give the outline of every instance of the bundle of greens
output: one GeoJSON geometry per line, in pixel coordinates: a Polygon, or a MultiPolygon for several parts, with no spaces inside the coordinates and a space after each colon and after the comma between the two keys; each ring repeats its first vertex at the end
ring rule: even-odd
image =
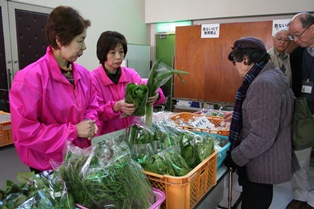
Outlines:
{"type": "Polygon", "coordinates": [[[202,136],[199,136],[199,139],[197,143],[197,149],[198,157],[200,161],[201,162],[206,159],[209,155],[213,153],[214,149],[214,142],[215,138],[208,134],[207,134],[202,136]]]}
{"type": "Polygon", "coordinates": [[[160,141],[154,139],[154,136],[152,132],[146,128],[141,126],[137,124],[133,124],[135,125],[131,126],[127,129],[127,133],[128,137],[127,138],[127,142],[131,150],[132,158],[132,159],[137,160],[145,155],[151,155],[156,153],[160,147],[160,141]]]}
{"type": "Polygon", "coordinates": [[[180,154],[179,147],[175,146],[172,146],[157,153],[157,154],[143,158],[141,162],[140,160],[139,162],[144,169],[144,170],[164,175],[179,176],[183,176],[187,174],[191,169],[188,166],[185,161],[180,154]]]}
{"type": "Polygon", "coordinates": [[[76,203],[80,203],[80,204],[88,207],[93,206],[93,202],[92,201],[89,197],[87,191],[83,189],[83,175],[81,171],[83,167],[87,161],[89,154],[92,151],[88,149],[80,149],[80,148],[69,143],[68,145],[67,152],[64,163],[58,168],[58,170],[66,183],[69,193],[71,193],[76,203]]]}
{"type": "Polygon", "coordinates": [[[62,173],[65,177],[66,184],[71,190],[81,186],[80,191],[72,191],[79,193],[74,195],[73,194],[75,201],[88,208],[108,208],[112,207],[120,209],[132,209],[130,208],[147,209],[153,204],[153,193],[149,182],[142,169],[131,157],[129,148],[125,142],[117,143],[113,140],[106,140],[102,143],[98,143],[91,151],[87,157],[81,151],[70,149],[63,167],[61,167],[62,173]]]}
{"type": "MultiPolygon", "coordinates": [[[[157,92],[159,87],[165,84],[174,74],[178,74],[181,80],[182,81],[183,81],[181,75],[182,74],[188,74],[188,72],[183,71],[179,70],[175,70],[171,68],[165,64],[160,61],[162,60],[159,60],[154,62],[151,70],[148,77],[147,88],[148,86],[148,98],[154,96],[157,92]]],[[[153,105],[151,105],[147,103],[146,106],[146,116],[145,123],[146,121],[146,126],[149,127],[152,125],[153,109],[153,105]]]]}
{"type": "Polygon", "coordinates": [[[125,97],[125,102],[130,104],[134,104],[134,106],[136,109],[132,115],[139,116],[144,116],[145,114],[146,108],[146,104],[148,91],[148,87],[144,84],[138,85],[134,83],[130,83],[126,86],[125,97]]]}
{"type": "Polygon", "coordinates": [[[186,134],[181,134],[180,136],[180,140],[181,156],[185,159],[187,164],[190,167],[188,168],[193,168],[197,166],[200,162],[200,161],[198,157],[198,149],[197,151],[195,136],[191,134],[188,133],[190,132],[186,132],[186,134]]]}
{"type": "Polygon", "coordinates": [[[76,208],[74,202],[72,195],[68,193],[64,182],[57,173],[52,174],[45,172],[35,175],[34,172],[27,172],[23,173],[18,173],[16,178],[20,181],[19,185],[9,180],[7,180],[5,188],[0,190],[0,209],[9,209],[13,208],[22,209],[39,209],[43,208],[50,209],[72,209],[76,208]]]}

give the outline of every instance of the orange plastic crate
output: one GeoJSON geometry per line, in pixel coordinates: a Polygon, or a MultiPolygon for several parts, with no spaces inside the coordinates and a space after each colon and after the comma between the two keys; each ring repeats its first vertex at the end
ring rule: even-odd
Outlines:
{"type": "MultiPolygon", "coordinates": [[[[183,122],[181,121],[187,122],[192,120],[198,117],[202,117],[201,116],[200,114],[186,112],[182,112],[170,116],[169,118],[175,122],[180,128],[191,131],[198,132],[202,132],[216,134],[228,136],[229,134],[229,127],[222,127],[219,129],[213,129],[201,128],[197,128],[192,126],[184,125],[179,125],[183,122]]],[[[206,118],[212,123],[214,124],[216,128],[220,125],[223,124],[223,119],[222,117],[214,116],[207,116],[206,118]]]]}
{"type": "Polygon", "coordinates": [[[8,145],[13,143],[12,137],[11,122],[1,122],[0,125],[0,147],[3,146],[8,145]]]}
{"type": "Polygon", "coordinates": [[[0,111],[0,115],[4,116],[4,120],[3,118],[1,122],[0,120],[0,147],[14,143],[13,142],[12,136],[11,123],[11,119],[7,119],[10,118],[5,115],[6,114],[8,115],[9,113],[2,111],[0,111]]]}
{"type": "Polygon", "coordinates": [[[165,202],[161,205],[161,209],[192,209],[198,202],[212,187],[216,185],[216,174],[217,152],[215,149],[212,154],[190,172],[184,176],[178,177],[167,175],[162,175],[150,172],[145,171],[148,178],[153,187],[158,189],[164,192],[166,196],[165,202]]]}

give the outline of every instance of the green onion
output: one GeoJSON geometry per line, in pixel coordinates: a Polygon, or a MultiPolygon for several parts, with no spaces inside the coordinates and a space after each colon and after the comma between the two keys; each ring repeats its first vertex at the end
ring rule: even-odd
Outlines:
{"type": "MultiPolygon", "coordinates": [[[[183,83],[184,82],[181,76],[181,74],[188,74],[188,72],[179,70],[176,70],[171,68],[159,60],[155,61],[154,62],[152,68],[149,75],[147,84],[148,90],[148,97],[152,97],[153,96],[157,93],[159,87],[165,84],[174,74],[178,74],[178,75],[183,83]]],[[[150,127],[152,123],[153,109],[153,105],[151,105],[147,103],[146,106],[146,117],[145,122],[147,127],[150,127]]]]}

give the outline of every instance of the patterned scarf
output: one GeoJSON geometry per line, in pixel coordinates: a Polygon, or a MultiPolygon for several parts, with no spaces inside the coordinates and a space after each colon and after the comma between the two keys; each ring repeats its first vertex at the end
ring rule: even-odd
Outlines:
{"type": "Polygon", "coordinates": [[[230,150],[231,150],[240,144],[239,137],[242,127],[242,106],[244,99],[245,101],[247,91],[252,82],[264,67],[266,64],[263,60],[262,62],[256,63],[253,66],[245,76],[242,84],[239,88],[236,94],[236,97],[233,112],[231,123],[230,127],[229,140],[231,143],[230,150]]]}

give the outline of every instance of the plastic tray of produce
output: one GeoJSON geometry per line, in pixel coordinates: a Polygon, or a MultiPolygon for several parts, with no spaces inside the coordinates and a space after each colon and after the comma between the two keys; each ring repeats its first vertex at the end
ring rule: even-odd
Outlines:
{"type": "Polygon", "coordinates": [[[168,117],[173,121],[174,121],[177,126],[183,129],[189,130],[195,132],[202,132],[206,133],[217,134],[227,136],[229,135],[230,123],[225,123],[222,117],[214,116],[203,116],[199,114],[192,113],[186,112],[182,112],[180,113],[174,114],[168,117]],[[202,118],[203,117],[204,117],[212,124],[212,128],[206,128],[200,127],[193,123],[202,118]]]}

